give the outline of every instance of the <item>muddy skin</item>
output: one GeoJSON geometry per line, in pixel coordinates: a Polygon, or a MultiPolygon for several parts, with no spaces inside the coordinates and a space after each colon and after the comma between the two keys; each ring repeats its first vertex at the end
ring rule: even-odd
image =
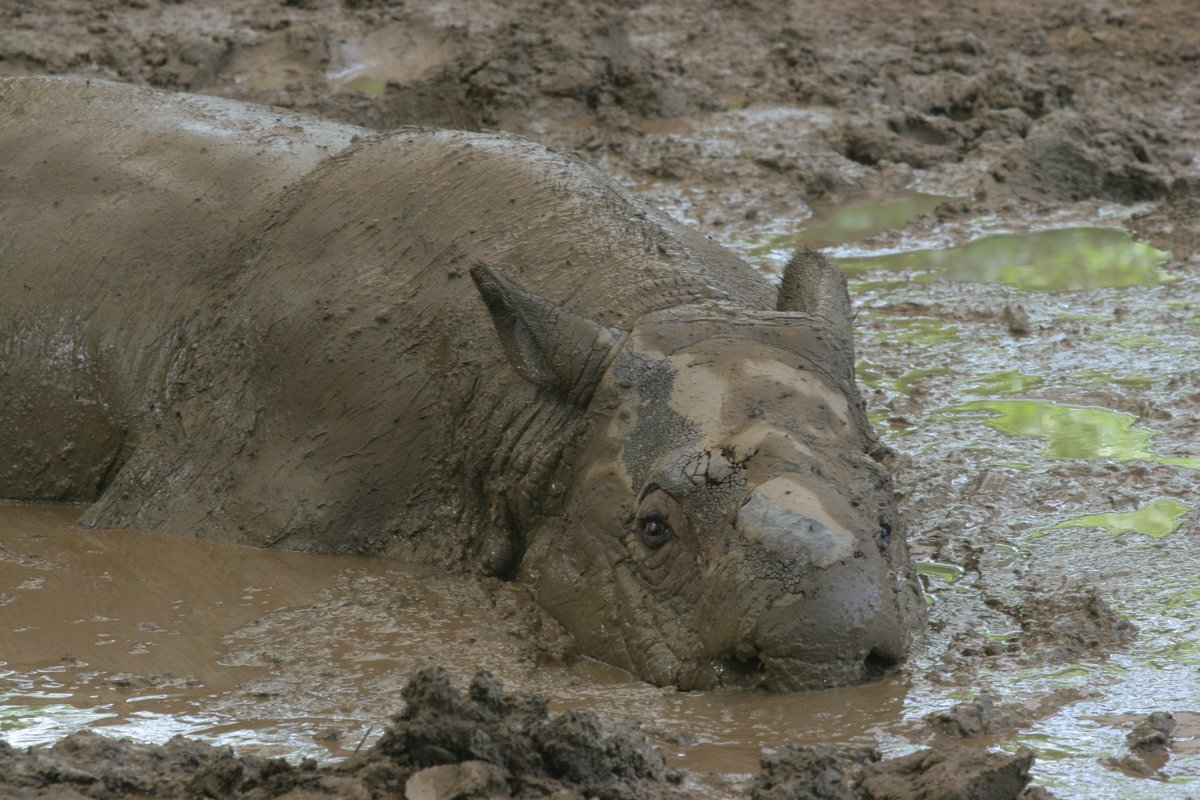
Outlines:
{"type": "MultiPolygon", "coordinates": [[[[71,73],[274,104],[374,129],[410,125],[505,129],[579,156],[621,179],[647,200],[746,256],[755,267],[776,277],[794,244],[843,211],[919,191],[937,210],[821,245],[854,240],[839,256],[964,244],[983,233],[1023,235],[1073,225],[1127,228],[1143,243],[1168,251],[1153,283],[1041,292],[905,273],[852,279],[859,371],[873,421],[889,449],[906,533],[931,603],[929,631],[901,674],[846,690],[756,699],[771,709],[696,692],[641,704],[638,684],[587,683],[610,717],[640,715],[679,762],[699,771],[750,772],[759,746],[781,749],[790,741],[864,743],[862,729],[898,746],[925,747],[933,734],[905,723],[994,689],[1003,702],[1040,710],[1001,737],[1049,751],[1032,769],[1062,797],[1132,796],[1173,800],[1197,769],[1196,658],[1197,491],[1194,471],[1162,464],[1161,458],[1200,456],[1200,389],[1195,368],[1200,120],[1200,13],[1192,0],[1048,3],[1033,9],[1008,2],[949,3],[944,0],[601,4],[563,0],[550,13],[537,1],[458,0],[434,5],[359,1],[169,3],[0,2],[0,75],[71,73]],[[946,416],[943,409],[984,398],[1123,416],[1121,425],[1156,436],[1147,459],[1047,456],[1047,440],[1001,433],[979,416],[946,416]],[[1179,722],[1169,762],[1127,769],[1102,767],[1104,757],[1131,758],[1125,736],[1147,713],[1170,707],[1179,722]],[[1148,510],[1160,501],[1177,503],[1173,522],[1154,535],[1072,528],[1029,541],[1030,533],[1064,520],[1148,510]],[[1139,629],[1131,639],[1114,617],[1081,601],[1089,589],[1139,629]],[[869,710],[877,703],[895,712],[885,719],[869,710]]],[[[528,672],[501,666],[460,642],[443,660],[464,680],[481,659],[512,683],[572,706],[577,686],[555,666],[528,672]]],[[[270,655],[295,659],[294,635],[322,653],[347,641],[295,609],[258,627],[276,639],[270,655]]],[[[358,717],[369,720],[394,692],[354,682],[357,664],[342,664],[358,717]]],[[[370,619],[374,608],[324,599],[315,613],[370,619]]],[[[15,625],[39,591],[0,588],[15,625]]],[[[288,661],[292,687],[324,685],[316,669],[288,661]]],[[[279,688],[271,706],[307,709],[312,695],[279,688]]],[[[261,704],[246,708],[242,732],[264,725],[261,704]]],[[[738,776],[696,794],[733,797],[738,776]]],[[[309,752],[303,731],[289,740],[290,752],[309,752]]],[[[328,706],[345,703],[326,687],[318,696],[328,706]]],[[[244,748],[272,752],[256,732],[244,748]]],[[[355,634],[378,647],[361,620],[355,634]]],[[[994,732],[970,743],[992,746],[994,732]]]]}
{"type": "Polygon", "coordinates": [[[381,135],[237,104],[79,80],[17,79],[0,83],[9,227],[16,232],[0,259],[8,299],[3,310],[7,410],[0,424],[0,448],[18,454],[0,473],[0,496],[94,502],[82,525],[161,529],[252,545],[337,553],[379,553],[530,581],[541,604],[576,638],[581,651],[660,684],[693,689],[735,684],[781,690],[839,685],[874,677],[902,660],[923,613],[886,470],[869,456],[874,440],[855,382],[846,283],[834,267],[811,251],[799,253],[776,313],[772,287],[738,258],[646,207],[591,168],[513,137],[420,129],[381,135]],[[78,296],[81,280],[123,287],[78,296]],[[211,186],[202,177],[213,163],[222,165],[211,186]],[[146,130],[115,124],[150,117],[146,130]]]}

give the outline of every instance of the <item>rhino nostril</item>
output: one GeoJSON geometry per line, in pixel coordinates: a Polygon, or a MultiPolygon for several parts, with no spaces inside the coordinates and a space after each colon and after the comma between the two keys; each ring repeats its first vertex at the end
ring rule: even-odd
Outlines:
{"type": "Polygon", "coordinates": [[[725,685],[746,688],[750,688],[760,685],[765,675],[766,665],[757,655],[744,658],[739,655],[734,658],[725,660],[721,668],[725,685]]]}
{"type": "Polygon", "coordinates": [[[863,662],[865,679],[870,680],[880,677],[899,663],[898,659],[889,653],[878,649],[874,649],[868,653],[863,662]]]}

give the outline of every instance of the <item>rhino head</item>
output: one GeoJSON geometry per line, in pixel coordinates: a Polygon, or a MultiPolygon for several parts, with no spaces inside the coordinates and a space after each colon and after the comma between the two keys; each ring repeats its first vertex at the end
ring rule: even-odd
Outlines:
{"type": "Polygon", "coordinates": [[[880,448],[871,431],[854,380],[848,295],[841,274],[819,254],[802,250],[788,266],[778,311],[754,310],[713,302],[649,312],[625,334],[566,311],[481,266],[473,272],[509,358],[521,374],[583,410],[546,491],[557,500],[541,505],[538,514],[519,514],[524,551],[519,574],[534,586],[540,603],[570,632],[584,654],[631,671],[651,683],[694,689],[731,685],[784,691],[855,683],[876,676],[902,659],[925,613],[894,504],[889,473],[873,456],[880,448]]]}

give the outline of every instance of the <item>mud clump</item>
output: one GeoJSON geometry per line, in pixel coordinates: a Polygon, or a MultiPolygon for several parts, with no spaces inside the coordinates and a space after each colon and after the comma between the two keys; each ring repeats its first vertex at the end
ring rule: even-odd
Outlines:
{"type": "Polygon", "coordinates": [[[1110,121],[1110,125],[1065,112],[1047,120],[1023,144],[1013,147],[1008,154],[992,171],[992,177],[998,182],[1022,188],[1016,193],[1068,201],[1096,198],[1123,203],[1131,203],[1159,199],[1169,194],[1172,187],[1172,177],[1154,161],[1147,141],[1152,134],[1110,121]]]}
{"type": "Polygon", "coordinates": [[[570,711],[551,718],[543,698],[520,694],[506,695],[492,675],[477,673],[466,694],[453,687],[445,671],[430,669],[419,672],[401,692],[407,704],[370,751],[340,764],[321,768],[312,759],[294,765],[282,759],[235,755],[233,751],[178,737],[161,746],[135,744],[85,731],[70,735],[46,750],[17,751],[0,741],[0,796],[14,800],[56,797],[79,797],[103,800],[145,795],[195,798],[358,797],[464,798],[483,797],[592,797],[607,800],[684,797],[675,786],[680,774],[667,770],[662,754],[635,728],[605,726],[592,712],[570,711]]]}
{"type": "Polygon", "coordinates": [[[856,787],[863,767],[880,761],[880,754],[873,747],[840,747],[828,745],[790,746],[780,750],[764,750],[760,756],[761,774],[751,793],[752,800],[856,800],[860,797],[856,787]]]}
{"type": "Polygon", "coordinates": [[[1177,724],[1174,715],[1169,712],[1159,711],[1150,714],[1136,726],[1126,737],[1130,748],[1134,752],[1161,755],[1166,753],[1177,724]]]}
{"type": "MultiPolygon", "coordinates": [[[[591,711],[570,711],[551,717],[544,698],[520,693],[506,694],[490,673],[477,673],[465,693],[454,687],[445,671],[436,668],[419,671],[401,692],[407,705],[368,752],[330,766],[245,755],[178,736],[163,745],[142,745],[79,731],[44,749],[17,750],[0,741],[0,797],[10,800],[65,798],[108,800],[138,796],[254,800],[277,798],[404,798],[430,800],[508,797],[615,800],[669,800],[693,796],[705,777],[667,768],[663,756],[636,727],[604,723],[591,711]]],[[[754,800],[897,800],[922,798],[991,800],[1048,796],[1027,791],[1033,752],[1023,749],[1013,756],[957,746],[936,748],[885,761],[874,747],[817,745],[762,751],[761,772],[748,794],[754,800]]]]}
{"type": "Polygon", "coordinates": [[[971,738],[1002,733],[1022,723],[1028,715],[1022,713],[1023,709],[1019,705],[999,703],[995,694],[984,690],[973,700],[960,703],[944,711],[935,712],[926,716],[925,721],[933,729],[944,735],[960,738],[971,738]]]}
{"type": "Polygon", "coordinates": [[[988,752],[962,746],[945,746],[924,750],[899,758],[883,760],[873,747],[791,746],[779,751],[763,751],[762,771],[751,793],[752,800],[913,800],[933,798],[940,800],[1045,800],[1052,797],[1041,788],[1028,786],[1035,753],[1024,747],[1014,754],[988,752]]]}
{"type": "Polygon", "coordinates": [[[421,671],[402,692],[407,704],[367,758],[406,771],[477,761],[491,766],[486,783],[494,786],[500,778],[514,796],[548,796],[565,787],[596,797],[613,800],[657,796],[648,786],[666,783],[667,772],[662,754],[648,744],[644,736],[631,728],[609,732],[591,712],[569,711],[550,719],[543,698],[525,695],[505,695],[497,681],[485,672],[477,674],[465,695],[454,688],[443,671],[421,671]]]}
{"type": "Polygon", "coordinates": [[[63,738],[48,749],[19,751],[0,741],[0,796],[14,800],[41,798],[88,798],[99,800],[144,796],[159,797],[276,797],[296,787],[298,775],[313,771],[315,764],[307,761],[297,769],[281,759],[267,759],[250,756],[235,756],[229,748],[217,748],[178,736],[161,746],[137,745],[125,740],[110,739],[89,731],[80,731],[63,738]]]}
{"type": "Polygon", "coordinates": [[[1109,606],[1092,587],[1045,594],[1032,594],[1016,608],[1002,609],[1014,617],[1021,626],[1021,632],[1009,646],[1042,663],[1059,663],[1107,653],[1132,641],[1137,636],[1137,626],[1109,606]]]}

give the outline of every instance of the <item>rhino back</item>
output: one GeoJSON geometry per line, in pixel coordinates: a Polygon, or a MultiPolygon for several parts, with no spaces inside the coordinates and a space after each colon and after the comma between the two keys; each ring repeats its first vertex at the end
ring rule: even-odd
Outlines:
{"type": "MultiPolygon", "coordinates": [[[[325,157],[360,130],[292,119],[272,127],[270,113],[231,104],[230,117],[257,121],[239,143],[253,140],[262,153],[235,145],[223,202],[232,209],[225,218],[192,216],[184,195],[167,191],[169,203],[130,178],[114,196],[147,207],[161,201],[187,230],[200,230],[190,242],[145,230],[143,215],[134,213],[80,229],[81,251],[92,249],[91,236],[121,264],[148,264],[161,247],[179,272],[165,290],[159,271],[125,267],[125,298],[100,300],[87,331],[95,339],[84,369],[111,371],[110,383],[153,372],[150,389],[113,393],[148,430],[120,452],[117,433],[97,486],[106,490],[84,519],[85,524],[159,527],[253,544],[336,551],[385,551],[452,564],[485,552],[510,536],[514,505],[535,506],[581,412],[520,378],[507,363],[468,269],[482,261],[509,273],[529,290],[620,329],[649,311],[718,297],[764,308],[774,301],[774,290],[744,262],[697,233],[648,208],[594,168],[508,135],[411,129],[362,138],[334,157],[325,157]],[[139,332],[105,348],[105,341],[130,322],[131,303],[139,307],[139,332]]],[[[147,92],[136,114],[167,138],[217,101],[174,98],[147,92]]],[[[97,259],[78,258],[62,267],[61,287],[29,307],[70,308],[81,281],[96,280],[97,259]]],[[[222,163],[206,132],[196,144],[200,182],[222,163]]],[[[124,163],[148,139],[135,136],[108,159],[124,163]]],[[[59,315],[47,328],[70,328],[59,315]]]]}
{"type": "MultiPolygon", "coordinates": [[[[715,297],[737,297],[757,306],[771,303],[773,289],[743,262],[700,235],[651,210],[583,162],[506,135],[411,129],[361,140],[284,192],[228,260],[237,269],[218,290],[184,382],[211,390],[184,400],[175,416],[190,432],[166,445],[178,452],[201,449],[188,459],[187,498],[162,477],[107,495],[95,510],[97,523],[219,528],[240,542],[319,550],[382,551],[455,564],[508,537],[513,504],[534,502],[581,412],[520,378],[505,358],[488,314],[467,273],[475,262],[496,266],[544,297],[623,329],[649,310],[715,297]]],[[[152,455],[147,468],[169,459],[152,455]]]]}
{"type": "Polygon", "coordinates": [[[142,432],[187,325],[203,305],[213,273],[219,272],[243,221],[274,194],[329,154],[343,149],[357,130],[214,98],[176,95],[101,81],[66,78],[0,79],[0,361],[0,395],[6,399],[0,418],[0,452],[13,455],[0,464],[0,496],[90,501],[119,462],[122,449],[142,432]]]}

